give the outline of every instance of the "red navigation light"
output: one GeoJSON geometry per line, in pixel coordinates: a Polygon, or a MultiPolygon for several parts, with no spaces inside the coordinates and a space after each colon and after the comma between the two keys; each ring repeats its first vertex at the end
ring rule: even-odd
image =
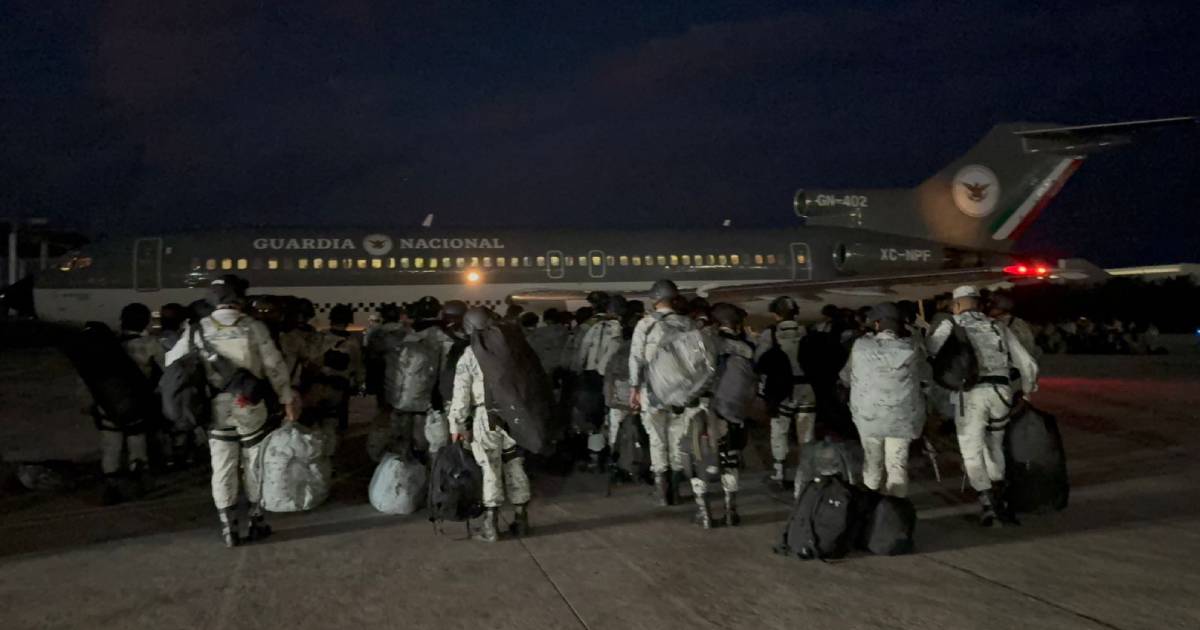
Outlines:
{"type": "Polygon", "coordinates": [[[1042,265],[1038,265],[1036,268],[1036,274],[1039,276],[1044,276],[1048,274],[1050,270],[1046,266],[1042,265]]]}
{"type": "Polygon", "coordinates": [[[1044,264],[1033,264],[1035,265],[1019,264],[1010,265],[1003,268],[1003,273],[1013,276],[1036,277],[1046,277],[1050,272],[1050,268],[1044,264]]]}

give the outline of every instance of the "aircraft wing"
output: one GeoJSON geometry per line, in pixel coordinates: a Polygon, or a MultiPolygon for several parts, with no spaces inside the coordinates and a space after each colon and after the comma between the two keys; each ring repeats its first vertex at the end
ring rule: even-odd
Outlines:
{"type": "Polygon", "coordinates": [[[982,267],[976,268],[881,276],[863,276],[824,281],[785,281],[747,285],[709,286],[699,288],[696,293],[712,302],[742,302],[757,299],[771,299],[783,295],[804,299],[816,299],[823,294],[878,294],[882,296],[895,293],[898,287],[938,286],[994,282],[1010,279],[1011,275],[1006,273],[1003,267],[982,267]]]}
{"type": "Polygon", "coordinates": [[[1187,116],[1124,122],[1029,129],[1012,132],[1021,138],[1029,152],[1075,153],[1092,151],[1127,144],[1133,135],[1166,127],[1189,125],[1195,125],[1200,122],[1200,118],[1187,116]]]}

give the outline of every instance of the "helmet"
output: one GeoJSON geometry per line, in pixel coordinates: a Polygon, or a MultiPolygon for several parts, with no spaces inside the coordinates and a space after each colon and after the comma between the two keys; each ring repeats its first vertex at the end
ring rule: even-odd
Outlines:
{"type": "Polygon", "coordinates": [[[606,312],[607,314],[619,317],[623,317],[628,310],[628,302],[623,296],[615,295],[609,298],[606,307],[606,312]]]}
{"type": "Polygon", "coordinates": [[[348,304],[338,304],[331,309],[329,315],[329,320],[332,325],[348,325],[353,322],[353,308],[348,304]]]}
{"type": "Polygon", "coordinates": [[[994,293],[990,298],[989,304],[992,309],[998,310],[1007,313],[1011,312],[1014,307],[1014,303],[1011,297],[1002,293],[994,293]]]}
{"type": "Polygon", "coordinates": [[[799,310],[797,304],[792,298],[785,296],[779,296],[770,303],[769,312],[784,319],[790,319],[795,317],[799,310]]]}
{"type": "Polygon", "coordinates": [[[733,327],[740,326],[744,318],[743,312],[739,308],[732,304],[726,303],[720,303],[713,306],[711,310],[711,316],[722,326],[733,327]]]}
{"type": "Polygon", "coordinates": [[[316,314],[315,307],[311,300],[305,298],[301,298],[298,303],[297,307],[302,320],[307,321],[313,319],[316,314]]]}
{"type": "Polygon", "coordinates": [[[591,291],[586,297],[586,302],[598,310],[602,310],[607,304],[610,298],[610,297],[607,293],[600,291],[591,291]]]}
{"type": "Polygon", "coordinates": [[[463,317],[463,326],[465,331],[469,333],[477,332],[488,329],[493,325],[494,315],[490,310],[485,307],[475,307],[468,310],[463,317]]]}
{"type": "Polygon", "coordinates": [[[650,297],[656,302],[667,301],[679,295],[679,290],[675,283],[668,279],[660,279],[653,284],[650,290],[650,297]]]}
{"type": "Polygon", "coordinates": [[[146,305],[139,303],[131,303],[123,308],[120,315],[121,327],[124,330],[139,332],[145,330],[149,326],[151,319],[151,311],[146,305]]]}
{"type": "Polygon", "coordinates": [[[889,302],[885,302],[872,307],[868,312],[866,318],[867,323],[872,323],[876,321],[895,324],[901,322],[901,314],[899,308],[893,303],[889,302]]]}
{"type": "Polygon", "coordinates": [[[424,320],[437,319],[442,309],[442,305],[435,297],[429,296],[425,296],[414,302],[406,305],[406,311],[410,318],[417,320],[424,320]]]}
{"type": "Polygon", "coordinates": [[[458,300],[451,300],[442,305],[441,313],[443,320],[461,320],[465,315],[468,309],[465,302],[458,300]]]}
{"type": "Polygon", "coordinates": [[[697,297],[691,300],[688,304],[688,312],[694,316],[697,315],[708,314],[711,308],[710,303],[705,298],[697,297]]]}
{"type": "Polygon", "coordinates": [[[398,322],[401,317],[401,310],[399,306],[393,303],[388,303],[380,306],[378,312],[383,322],[398,322]]]}

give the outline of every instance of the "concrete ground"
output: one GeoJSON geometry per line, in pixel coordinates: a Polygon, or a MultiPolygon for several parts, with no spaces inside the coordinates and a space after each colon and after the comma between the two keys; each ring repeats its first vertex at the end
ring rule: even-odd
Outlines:
{"type": "MultiPolygon", "coordinates": [[[[690,507],[654,508],[643,486],[623,486],[606,498],[601,477],[582,474],[537,477],[532,537],[487,545],[465,541],[462,526],[450,523],[440,535],[421,514],[407,518],[378,515],[365,501],[370,469],[363,461],[361,434],[346,440],[334,497],[314,513],[273,517],[277,535],[263,543],[227,551],[221,545],[202,474],[165,476],[148,499],[107,508],[99,507],[92,486],[67,495],[12,494],[0,498],[0,628],[449,628],[1155,628],[1200,628],[1200,589],[1195,560],[1200,557],[1199,368],[1195,357],[1050,357],[1036,403],[1059,416],[1070,458],[1073,490],[1070,508],[1056,515],[1024,517],[1022,527],[982,530],[971,521],[975,510],[959,492],[960,476],[953,460],[938,485],[920,460],[913,459],[914,499],[920,509],[917,555],[889,558],[858,555],[832,563],[806,562],[771,554],[788,512],[787,496],[767,492],[758,471],[746,472],[742,527],[703,532],[688,524],[690,507]]],[[[754,435],[748,458],[761,466],[764,436],[754,435]]],[[[64,438],[77,451],[86,438],[64,438]]]]}

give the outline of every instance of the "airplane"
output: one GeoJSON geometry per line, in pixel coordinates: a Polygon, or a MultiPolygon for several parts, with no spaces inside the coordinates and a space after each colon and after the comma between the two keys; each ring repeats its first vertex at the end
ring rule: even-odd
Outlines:
{"type": "Polygon", "coordinates": [[[783,294],[797,298],[806,313],[812,314],[827,300],[849,307],[923,296],[968,282],[989,285],[1047,279],[1076,280],[1103,272],[1089,265],[1037,260],[1010,254],[1011,244],[1030,226],[1089,154],[1129,143],[1137,134],[1154,129],[1197,124],[1193,116],[1076,126],[1012,123],[998,125],[965,154],[912,189],[799,190],[794,197],[795,226],[780,228],[700,228],[684,225],[659,229],[439,229],[428,220],[421,227],[352,229],[266,228],[147,235],[98,242],[67,255],[56,268],[36,279],[35,299],[41,318],[73,322],[114,317],[128,302],[187,304],[204,296],[204,289],[226,273],[248,279],[252,294],[295,295],[315,302],[319,320],[336,303],[352,304],[359,324],[384,303],[406,303],[428,295],[495,307],[514,302],[536,309],[574,307],[594,290],[640,297],[658,278],[673,278],[687,294],[739,303],[751,313],[762,313],[771,299],[783,294]]]}

